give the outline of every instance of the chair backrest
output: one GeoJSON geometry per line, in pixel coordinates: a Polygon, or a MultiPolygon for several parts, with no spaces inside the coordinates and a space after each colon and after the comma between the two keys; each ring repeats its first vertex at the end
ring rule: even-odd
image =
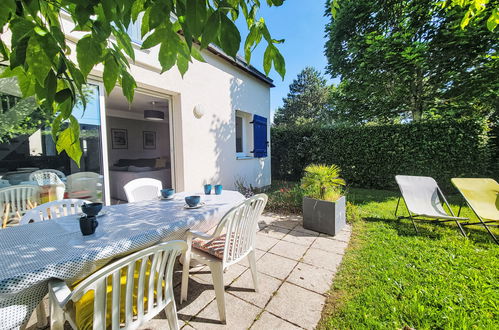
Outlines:
{"type": "Polygon", "coordinates": [[[449,216],[444,209],[440,200],[439,195],[443,196],[436,181],[432,177],[396,175],[395,178],[403,197],[409,211],[415,215],[442,216],[449,216]]]}
{"type": "Polygon", "coordinates": [[[29,174],[29,181],[37,181],[39,185],[52,184],[57,184],[62,183],[62,179],[66,177],[64,173],[58,170],[52,169],[44,169],[40,170],[37,170],[29,174]]]}
{"type": "Polygon", "coordinates": [[[96,199],[99,188],[99,184],[101,184],[101,178],[100,174],[93,172],[79,172],[67,176],[66,185],[66,189],[68,193],[68,197],[71,198],[74,196],[79,196],[83,195],[88,196],[88,199],[96,199]]]}
{"type": "Polygon", "coordinates": [[[215,230],[213,236],[217,237],[225,233],[225,241],[223,259],[223,266],[224,268],[239,261],[243,258],[254,248],[255,244],[256,233],[258,226],[258,221],[266,205],[268,198],[266,194],[257,194],[247,199],[243,202],[226,213],[215,230]]]}
{"type": "Polygon", "coordinates": [[[6,214],[3,214],[8,203],[9,212],[8,213],[9,217],[20,215],[20,216],[24,215],[27,211],[33,207],[35,207],[38,202],[39,198],[39,187],[31,185],[18,185],[0,189],[0,213],[2,217],[6,214]]]}
{"type": "Polygon", "coordinates": [[[475,213],[482,218],[488,220],[499,220],[499,184],[494,180],[490,178],[454,178],[450,180],[457,189],[458,189],[475,213]]]}
{"type": "Polygon", "coordinates": [[[94,273],[77,285],[68,298],[75,302],[79,300],[89,291],[94,291],[94,302],[93,329],[135,329],[162,311],[169,303],[174,302],[173,286],[172,282],[173,272],[176,257],[186,250],[187,246],[186,241],[171,241],[150,247],[113,262],[94,273]],[[106,306],[113,306],[110,320],[111,325],[107,324],[106,316],[107,310],[106,306]],[[121,292],[121,279],[123,274],[126,274],[126,285],[125,292],[121,292]],[[107,290],[108,285],[112,285],[112,293],[108,295],[107,290]],[[120,316],[120,308],[123,304],[125,314],[120,316]],[[144,298],[147,298],[147,307],[144,306],[144,298]],[[120,326],[120,319],[125,321],[120,326]],[[137,300],[133,299],[136,293],[137,300]],[[133,311],[136,305],[136,312],[133,311]]]}
{"type": "Polygon", "coordinates": [[[140,179],[135,179],[129,182],[123,187],[127,198],[128,202],[132,203],[147,200],[152,200],[157,198],[161,196],[162,182],[158,180],[150,178],[138,178],[140,179]]]}
{"type": "Polygon", "coordinates": [[[64,216],[77,214],[82,213],[81,206],[89,201],[84,200],[74,199],[64,199],[61,200],[45,203],[38,206],[26,212],[19,222],[20,225],[52,219],[57,218],[64,216]]]}

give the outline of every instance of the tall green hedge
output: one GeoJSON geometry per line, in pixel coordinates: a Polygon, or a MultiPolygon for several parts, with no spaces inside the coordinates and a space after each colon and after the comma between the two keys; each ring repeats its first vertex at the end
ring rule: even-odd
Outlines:
{"type": "Polygon", "coordinates": [[[271,131],[272,151],[272,169],[273,179],[292,180],[299,180],[305,167],[311,163],[338,164],[342,169],[342,175],[349,185],[367,188],[392,189],[396,187],[394,176],[398,174],[431,176],[437,180],[443,189],[451,189],[450,178],[455,177],[498,176],[498,173],[493,173],[493,159],[497,159],[495,147],[490,138],[487,125],[484,121],[472,120],[462,120],[449,122],[433,121],[405,124],[343,127],[324,127],[312,126],[290,127],[273,127],[271,131]]]}

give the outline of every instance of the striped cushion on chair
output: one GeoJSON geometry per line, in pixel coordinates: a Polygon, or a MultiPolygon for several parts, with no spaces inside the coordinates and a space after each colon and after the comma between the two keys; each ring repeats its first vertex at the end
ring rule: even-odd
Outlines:
{"type": "Polygon", "coordinates": [[[226,235],[224,234],[216,238],[208,241],[197,238],[193,239],[192,246],[200,250],[216,257],[222,260],[224,255],[226,235]]]}

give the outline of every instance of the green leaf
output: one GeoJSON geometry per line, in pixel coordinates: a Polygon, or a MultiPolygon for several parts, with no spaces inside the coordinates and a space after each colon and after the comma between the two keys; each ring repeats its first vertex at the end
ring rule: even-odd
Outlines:
{"type": "Polygon", "coordinates": [[[192,47],[191,50],[191,56],[197,60],[201,62],[206,62],[204,58],[201,53],[197,47],[192,47]]]}
{"type": "Polygon", "coordinates": [[[47,56],[41,45],[36,37],[31,37],[28,43],[28,47],[26,53],[26,62],[29,67],[29,71],[34,74],[39,84],[43,85],[48,73],[51,69],[51,60],[47,56]]]}
{"type": "Polygon", "coordinates": [[[60,127],[62,120],[62,115],[60,114],[56,116],[56,117],[52,123],[51,131],[52,137],[55,143],[57,141],[57,137],[59,133],[60,127]]]}
{"type": "Polygon", "coordinates": [[[166,38],[161,45],[158,59],[162,67],[162,72],[164,72],[170,69],[175,65],[177,54],[177,44],[173,42],[171,38],[166,38]]]}
{"type": "Polygon", "coordinates": [[[34,23],[26,19],[18,18],[14,18],[10,23],[10,29],[12,33],[12,37],[11,40],[12,46],[16,46],[18,42],[22,40],[23,38],[28,37],[33,34],[34,28],[35,27],[34,23]]]}
{"type": "Polygon", "coordinates": [[[148,49],[153,47],[159,44],[164,39],[167,34],[168,31],[164,28],[161,28],[157,29],[144,40],[141,47],[143,49],[148,49]]]}
{"type": "Polygon", "coordinates": [[[131,9],[131,13],[132,21],[134,22],[137,20],[140,13],[143,10],[146,0],[138,0],[134,1],[131,9]]]}
{"type": "Polygon", "coordinates": [[[203,31],[203,28],[206,23],[207,19],[207,9],[205,0],[187,0],[186,7],[186,22],[195,38],[200,37],[203,31]]]}
{"type": "Polygon", "coordinates": [[[0,6],[0,26],[2,26],[3,27],[8,20],[10,16],[10,14],[15,12],[16,8],[16,1],[14,0],[2,0],[2,4],[0,6]]]}
{"type": "Polygon", "coordinates": [[[217,10],[212,13],[207,22],[202,35],[201,46],[202,50],[203,49],[207,48],[209,44],[215,41],[218,37],[220,33],[221,25],[221,13],[217,10]]]}
{"type": "Polygon", "coordinates": [[[177,66],[183,78],[189,67],[189,63],[187,59],[179,53],[177,56],[177,66]]]}
{"type": "Polygon", "coordinates": [[[135,61],[135,52],[132,45],[130,37],[126,32],[119,30],[114,29],[114,33],[113,33],[117,40],[118,44],[119,47],[124,50],[127,55],[134,61],[135,61]]]}
{"type": "Polygon", "coordinates": [[[273,46],[270,44],[269,44],[266,49],[264,54],[263,65],[265,74],[268,75],[270,71],[272,63],[273,57],[273,46]]]}
{"type": "Polygon", "coordinates": [[[227,16],[221,14],[220,27],[220,35],[219,37],[220,41],[220,45],[222,48],[229,56],[236,57],[238,51],[240,46],[241,41],[241,37],[239,31],[235,25],[227,16]]]}
{"type": "Polygon", "coordinates": [[[135,80],[127,71],[123,70],[122,69],[121,76],[121,86],[123,90],[123,93],[127,100],[129,104],[131,104],[133,100],[134,96],[134,91],[137,86],[135,80]]]}
{"type": "Polygon", "coordinates": [[[31,74],[29,72],[27,73],[23,70],[19,70],[17,76],[19,84],[19,87],[24,98],[26,98],[35,94],[35,90],[36,78],[31,74]]]}
{"type": "Polygon", "coordinates": [[[114,56],[109,55],[111,56],[108,56],[104,63],[104,69],[103,76],[104,84],[107,94],[109,95],[113,89],[116,84],[119,72],[119,66],[114,56]]]}
{"type": "Polygon", "coordinates": [[[80,128],[77,119],[73,116],[69,116],[70,122],[68,128],[59,133],[57,139],[56,148],[59,154],[60,152],[65,151],[67,155],[77,163],[78,167],[80,166],[80,162],[82,151],[80,145],[79,137],[80,133],[80,128]]]}
{"type": "Polygon", "coordinates": [[[101,43],[98,42],[89,34],[84,37],[78,41],[76,48],[77,54],[77,60],[81,71],[84,76],[87,76],[95,65],[100,62],[103,50],[101,43]]]}

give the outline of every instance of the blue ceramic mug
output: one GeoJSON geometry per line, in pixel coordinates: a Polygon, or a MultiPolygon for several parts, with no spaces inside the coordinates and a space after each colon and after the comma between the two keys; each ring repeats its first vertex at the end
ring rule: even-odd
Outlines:
{"type": "Polygon", "coordinates": [[[221,195],[222,193],[223,186],[221,185],[215,185],[215,194],[217,195],[221,195]]]}
{"type": "Polygon", "coordinates": [[[193,207],[197,206],[200,202],[200,196],[196,196],[197,195],[193,196],[189,196],[185,197],[185,201],[189,207],[193,207]]]}
{"type": "Polygon", "coordinates": [[[205,184],[204,187],[204,192],[206,195],[210,195],[211,194],[212,186],[211,184],[205,184]]]}
{"type": "Polygon", "coordinates": [[[163,189],[161,190],[161,194],[163,198],[169,198],[173,196],[175,192],[175,190],[170,188],[171,189],[163,189]]]}

